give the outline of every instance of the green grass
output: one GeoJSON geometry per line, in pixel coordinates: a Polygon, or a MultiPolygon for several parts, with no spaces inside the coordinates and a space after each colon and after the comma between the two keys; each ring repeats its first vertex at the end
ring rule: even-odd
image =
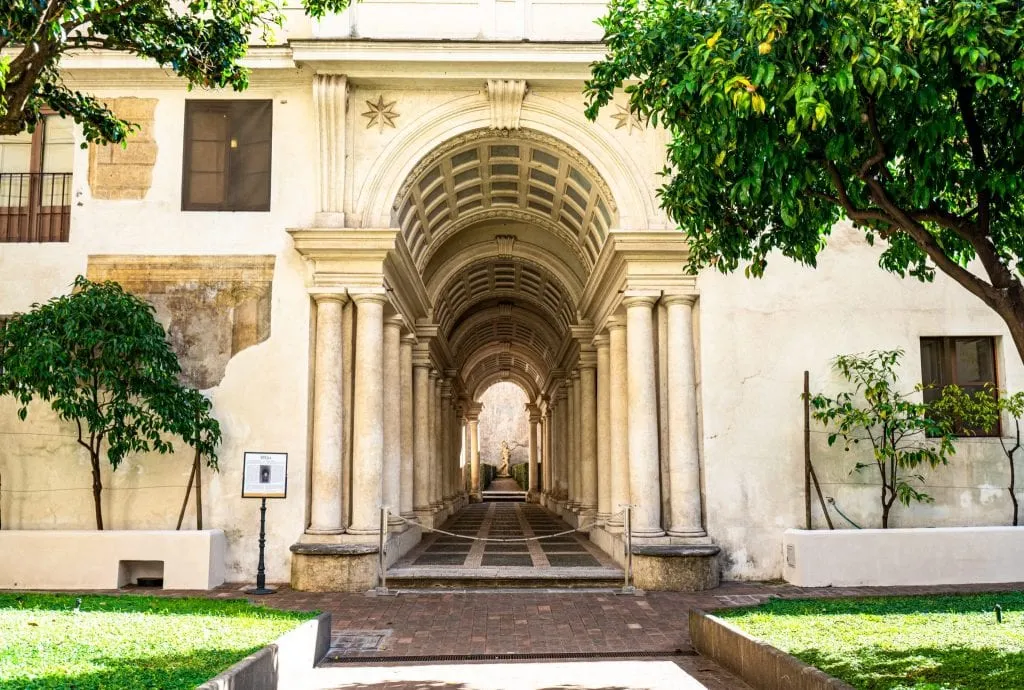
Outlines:
{"type": "Polygon", "coordinates": [[[169,690],[193,688],[295,627],[313,614],[277,611],[253,606],[242,600],[211,600],[132,596],[90,596],[0,593],[0,687],[5,690],[92,689],[152,689],[169,690]],[[81,608],[76,611],[76,600],[81,598],[81,608]]]}
{"type": "Polygon", "coordinates": [[[897,689],[937,690],[942,689],[1003,690],[1024,688],[1024,592],[970,595],[813,600],[772,600],[762,606],[715,612],[739,628],[856,687],[870,690],[897,689]],[[993,610],[997,603],[1003,607],[1003,623],[998,624],[993,610]]]}

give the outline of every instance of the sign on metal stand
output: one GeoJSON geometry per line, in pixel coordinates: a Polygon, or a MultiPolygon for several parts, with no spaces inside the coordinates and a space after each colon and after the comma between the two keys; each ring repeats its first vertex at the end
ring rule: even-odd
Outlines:
{"type": "Polygon", "coordinates": [[[249,594],[262,595],[275,593],[276,589],[267,587],[265,571],[266,520],[267,498],[286,498],[287,490],[287,453],[255,452],[244,452],[242,480],[242,498],[261,498],[260,514],[259,551],[256,582],[256,587],[244,590],[249,594]]]}

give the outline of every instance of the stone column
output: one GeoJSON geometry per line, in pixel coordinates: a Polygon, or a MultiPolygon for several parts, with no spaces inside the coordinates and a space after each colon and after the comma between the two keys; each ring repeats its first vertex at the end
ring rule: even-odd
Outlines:
{"type": "Polygon", "coordinates": [[[412,517],[414,506],[414,455],[415,421],[413,389],[413,366],[412,347],[416,340],[415,335],[407,334],[401,338],[399,365],[400,370],[401,408],[400,477],[400,514],[405,517],[412,517]]]}
{"type": "Polygon", "coordinates": [[[439,497],[440,492],[439,451],[438,426],[437,421],[440,391],[437,383],[439,376],[438,372],[432,369],[429,374],[428,393],[429,418],[428,422],[430,455],[429,464],[429,490],[430,504],[433,510],[439,509],[441,504],[439,497]]]}
{"type": "Polygon", "coordinates": [[[356,350],[354,380],[352,499],[352,523],[348,529],[351,534],[375,534],[379,532],[379,507],[382,501],[382,470],[384,457],[383,332],[383,312],[387,297],[381,293],[365,293],[352,296],[356,309],[356,350]]]}
{"type": "Polygon", "coordinates": [[[664,297],[664,303],[667,309],[668,373],[669,478],[671,513],[669,535],[684,537],[705,537],[706,533],[702,526],[698,440],[695,361],[692,322],[692,310],[695,300],[693,294],[664,297]]]}
{"type": "Polygon", "coordinates": [[[440,401],[438,422],[440,426],[439,440],[440,444],[440,501],[446,505],[450,503],[452,497],[451,484],[452,469],[451,462],[453,444],[451,434],[450,416],[452,397],[451,378],[442,378],[439,382],[440,401]]]}
{"type": "Polygon", "coordinates": [[[404,524],[399,517],[401,498],[401,478],[402,406],[401,383],[401,334],[403,319],[399,316],[394,316],[385,320],[383,330],[383,361],[387,364],[383,368],[383,431],[384,435],[382,491],[383,495],[383,504],[389,508],[389,524],[396,526],[404,524]]]}
{"type": "MultiPolygon", "coordinates": [[[[432,442],[429,423],[429,379],[430,365],[426,352],[416,352],[413,361],[413,372],[415,424],[414,441],[414,509],[421,517],[430,512],[430,450],[432,442]]],[[[419,347],[426,349],[426,345],[422,343],[419,347]]]]}
{"type": "Polygon", "coordinates": [[[479,438],[478,426],[479,418],[479,410],[477,405],[467,414],[468,429],[470,444],[469,451],[470,473],[470,489],[473,500],[479,501],[482,499],[480,469],[479,438]]]}
{"type": "Polygon", "coordinates": [[[581,515],[594,516],[597,508],[597,464],[595,419],[596,409],[596,356],[592,350],[581,351],[579,388],[580,398],[579,412],[580,446],[579,460],[577,464],[579,481],[578,485],[581,493],[581,515]]]}
{"type": "Polygon", "coordinates": [[[313,405],[313,434],[311,452],[311,489],[310,524],[306,532],[313,534],[337,534],[345,531],[342,497],[343,473],[342,455],[343,451],[342,425],[343,419],[342,388],[342,311],[346,296],[341,294],[319,294],[314,296],[316,307],[315,371],[313,405]]]}
{"type": "Polygon", "coordinates": [[[550,422],[550,402],[548,396],[542,394],[541,441],[541,461],[540,486],[541,493],[544,497],[550,494],[551,481],[550,477],[551,463],[550,422]]]}
{"type": "Polygon", "coordinates": [[[594,338],[597,356],[597,404],[596,419],[597,433],[596,446],[597,464],[597,519],[599,523],[606,522],[613,511],[611,507],[611,484],[610,443],[611,439],[610,406],[610,362],[609,339],[608,335],[599,335],[594,338]]]}
{"type": "Polygon", "coordinates": [[[657,298],[649,295],[627,297],[622,301],[627,311],[627,385],[629,472],[630,500],[634,505],[632,523],[633,537],[655,537],[665,535],[661,525],[660,469],[656,371],[655,366],[653,308],[657,298]]]}
{"type": "Polygon", "coordinates": [[[628,421],[627,402],[627,357],[625,320],[617,317],[608,320],[610,368],[609,366],[609,420],[610,508],[611,516],[607,524],[615,531],[621,531],[623,524],[622,512],[625,504],[630,503],[629,470],[629,452],[627,428],[628,421]]]}
{"type": "Polygon", "coordinates": [[[539,410],[535,404],[529,404],[526,406],[529,413],[529,432],[528,445],[529,451],[527,492],[530,497],[535,496],[537,492],[538,431],[538,426],[540,422],[540,415],[539,410]]]}
{"type": "Polygon", "coordinates": [[[567,451],[569,447],[570,427],[568,411],[568,403],[570,382],[566,379],[560,388],[558,395],[558,410],[556,429],[558,436],[558,458],[557,467],[558,501],[565,503],[568,497],[568,472],[567,451]]]}
{"type": "Polygon", "coordinates": [[[567,477],[569,492],[569,502],[568,507],[576,512],[581,503],[580,470],[580,376],[579,370],[572,370],[570,380],[571,386],[568,392],[569,436],[569,461],[567,467],[567,477]]]}

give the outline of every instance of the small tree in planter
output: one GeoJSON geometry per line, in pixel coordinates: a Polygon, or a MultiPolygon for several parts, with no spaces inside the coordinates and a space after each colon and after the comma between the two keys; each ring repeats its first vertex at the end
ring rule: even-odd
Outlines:
{"type": "Polygon", "coordinates": [[[942,397],[932,404],[934,413],[948,418],[962,435],[971,435],[977,431],[997,428],[1003,412],[1012,422],[1012,436],[1007,439],[1005,433],[998,436],[1009,469],[1008,490],[1012,507],[1012,526],[1018,526],[1019,508],[1015,484],[1015,454],[1024,447],[1022,435],[1021,420],[1024,415],[1024,392],[998,394],[990,387],[970,393],[955,385],[949,385],[944,388],[942,397]]]}
{"type": "Polygon", "coordinates": [[[858,462],[853,471],[859,472],[872,467],[877,470],[881,481],[880,502],[882,528],[888,528],[891,509],[897,500],[907,507],[911,502],[933,502],[932,498],[915,486],[925,482],[918,470],[923,464],[932,467],[948,464],[948,457],[955,453],[953,430],[950,422],[930,414],[927,406],[912,399],[922,386],[917,386],[912,393],[898,391],[896,371],[904,352],[898,350],[874,351],[861,355],[841,355],[834,360],[834,367],[853,387],[852,391],[840,393],[833,398],[818,394],[810,399],[814,418],[824,425],[834,427],[827,437],[830,447],[839,439],[843,440],[847,451],[864,441],[872,447],[873,462],[858,462]]]}
{"type": "Polygon", "coordinates": [[[49,403],[60,419],[75,423],[78,443],[90,453],[97,530],[103,530],[100,460],[105,445],[107,459],[115,471],[128,454],[155,451],[164,454],[174,451],[168,435],[178,435],[205,454],[208,466],[217,469],[215,448],[221,437],[218,423],[210,415],[210,403],[198,392],[182,386],[178,380],[180,366],[151,305],[125,291],[115,282],[94,283],[79,275],[71,294],[58,297],[10,319],[0,334],[0,395],[13,395],[19,403],[18,416],[25,421],[30,401],[38,398],[49,403]]]}

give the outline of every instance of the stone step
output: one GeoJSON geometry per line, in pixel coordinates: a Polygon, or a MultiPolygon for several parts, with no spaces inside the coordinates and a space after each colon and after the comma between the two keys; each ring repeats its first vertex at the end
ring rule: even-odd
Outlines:
{"type": "Polygon", "coordinates": [[[482,491],[482,500],[485,502],[526,502],[527,498],[527,492],[523,491],[482,491]]]}
{"type": "Polygon", "coordinates": [[[624,574],[621,569],[612,567],[559,567],[541,568],[500,566],[469,568],[449,568],[421,566],[391,567],[387,574],[388,588],[406,589],[524,588],[613,588],[622,586],[624,574]]]}

